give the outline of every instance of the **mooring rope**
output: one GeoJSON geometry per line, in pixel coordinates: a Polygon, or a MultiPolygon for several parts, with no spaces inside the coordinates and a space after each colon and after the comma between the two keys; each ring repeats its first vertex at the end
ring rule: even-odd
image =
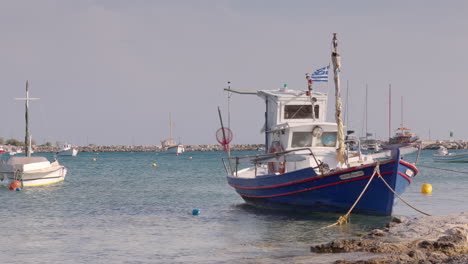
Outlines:
{"type": "Polygon", "coordinates": [[[391,191],[402,201],[407,205],[417,211],[425,215],[430,216],[432,216],[431,215],[420,210],[416,208],[403,199],[401,196],[396,193],[393,189],[385,180],[382,176],[380,172],[380,166],[378,162],[377,163],[375,169],[374,167],[374,172],[361,193],[355,202],[350,209],[344,216],[340,216],[336,223],[330,225],[325,227],[320,228],[324,229],[339,225],[350,222],[349,221],[349,216],[354,208],[361,198],[367,189],[370,183],[376,174],[378,175],[378,176],[391,191]]]}
{"type": "Polygon", "coordinates": [[[380,177],[380,172],[379,163],[377,162],[375,169],[374,167],[374,172],[361,193],[358,197],[357,199],[349,210],[344,216],[340,216],[336,223],[330,225],[325,227],[320,228],[323,229],[324,229],[332,227],[337,225],[341,225],[349,222],[349,216],[354,208],[357,204],[365,192],[376,174],[378,174],[380,177]]]}
{"type": "Polygon", "coordinates": [[[468,172],[464,171],[458,171],[449,169],[434,167],[422,165],[418,165],[418,167],[423,167],[428,168],[441,170],[453,172],[460,173],[468,174],[468,172]]]}
{"type": "Polygon", "coordinates": [[[430,216],[432,216],[431,215],[420,210],[416,208],[404,200],[401,196],[396,193],[380,174],[379,173],[379,177],[390,190],[402,201],[407,205],[417,211],[425,215],[430,216]]]}

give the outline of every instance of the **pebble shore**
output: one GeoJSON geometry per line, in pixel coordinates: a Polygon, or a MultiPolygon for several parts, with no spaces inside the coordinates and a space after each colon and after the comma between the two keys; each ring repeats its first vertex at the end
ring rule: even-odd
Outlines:
{"type": "Polygon", "coordinates": [[[365,235],[359,238],[347,239],[338,239],[326,244],[312,246],[311,251],[317,254],[329,253],[338,254],[338,259],[341,253],[343,258],[333,262],[337,264],[372,264],[395,263],[438,263],[457,264],[468,263],[468,212],[442,216],[430,216],[411,219],[403,217],[394,217],[392,221],[383,229],[376,229],[365,235]],[[350,260],[345,257],[346,254],[351,252],[364,252],[368,254],[362,259],[354,260],[350,260]]]}

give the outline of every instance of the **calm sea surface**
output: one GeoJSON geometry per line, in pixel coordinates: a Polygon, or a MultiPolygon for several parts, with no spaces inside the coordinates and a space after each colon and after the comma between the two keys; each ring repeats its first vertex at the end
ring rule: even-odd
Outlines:
{"type": "MultiPolygon", "coordinates": [[[[245,205],[243,201],[226,182],[224,170],[221,162],[222,152],[189,152],[179,156],[156,153],[79,153],[77,157],[62,157],[58,160],[68,168],[68,174],[64,182],[48,186],[32,187],[16,192],[1,188],[0,225],[2,232],[0,239],[0,258],[2,263],[283,263],[297,256],[309,256],[318,263],[326,263],[326,258],[309,252],[311,245],[328,242],[335,238],[351,237],[356,234],[383,227],[390,218],[353,215],[350,226],[320,230],[320,228],[335,222],[340,214],[320,213],[298,214],[262,210],[245,205]],[[200,215],[194,216],[190,213],[195,208],[200,210],[200,215]]],[[[468,164],[453,164],[433,163],[431,155],[435,151],[423,151],[420,161],[420,173],[402,197],[419,209],[431,214],[440,215],[468,211],[468,174],[426,168],[421,166],[428,166],[468,172],[468,164]],[[423,183],[433,184],[433,194],[427,195],[419,193],[423,183]]],[[[396,207],[394,214],[415,217],[422,215],[400,202],[396,207]]],[[[239,152],[234,155],[249,155],[255,152],[239,152]]],[[[53,160],[53,154],[39,154],[53,160]]],[[[415,154],[404,158],[413,162],[415,154]]]]}

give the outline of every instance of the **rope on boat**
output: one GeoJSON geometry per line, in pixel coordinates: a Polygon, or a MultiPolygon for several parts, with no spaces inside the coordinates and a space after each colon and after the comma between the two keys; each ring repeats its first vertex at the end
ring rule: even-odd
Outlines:
{"type": "Polygon", "coordinates": [[[435,167],[420,165],[417,166],[419,167],[423,167],[428,168],[441,170],[453,172],[459,173],[463,173],[468,174],[468,172],[464,171],[459,171],[448,169],[435,167]]]}
{"type": "Polygon", "coordinates": [[[420,210],[416,208],[404,200],[401,196],[397,194],[385,180],[383,177],[382,178],[379,172],[379,177],[390,190],[402,201],[407,205],[413,209],[425,215],[430,216],[432,216],[431,215],[420,210]]]}
{"type": "Polygon", "coordinates": [[[431,215],[420,210],[416,208],[404,200],[401,196],[396,193],[393,189],[385,180],[382,176],[380,172],[380,166],[378,162],[377,161],[376,167],[375,165],[374,171],[371,177],[361,193],[358,197],[357,199],[349,210],[344,216],[340,216],[336,223],[330,225],[325,227],[320,228],[324,229],[339,225],[341,225],[349,222],[349,216],[354,208],[361,198],[367,189],[376,174],[377,175],[391,191],[402,201],[407,205],[417,211],[425,215],[430,216],[432,216],[431,215]]]}
{"type": "Polygon", "coordinates": [[[380,177],[380,171],[379,162],[377,162],[376,166],[372,175],[361,193],[358,197],[357,199],[349,210],[344,216],[340,216],[336,223],[330,225],[325,227],[320,228],[323,229],[324,229],[339,225],[341,225],[349,222],[349,216],[354,208],[360,200],[363,195],[367,189],[374,177],[377,173],[380,177]]]}

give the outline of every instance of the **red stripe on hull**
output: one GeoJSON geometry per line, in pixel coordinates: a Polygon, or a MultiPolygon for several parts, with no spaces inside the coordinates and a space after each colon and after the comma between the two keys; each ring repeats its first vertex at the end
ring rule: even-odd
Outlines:
{"type": "MultiPolygon", "coordinates": [[[[304,190],[300,190],[287,193],[271,195],[259,196],[254,196],[250,195],[242,194],[238,192],[241,196],[253,198],[269,198],[283,196],[290,195],[302,192],[310,191],[312,190],[324,188],[332,186],[349,182],[361,180],[366,179],[371,177],[371,175],[369,176],[365,176],[353,179],[346,180],[338,182],[323,185],[305,189],[304,190]]],[[[394,172],[392,171],[384,173],[381,174],[381,176],[391,174],[394,172]]],[[[233,185],[230,184],[232,187],[240,189],[244,189],[244,187],[237,187],[233,185]]]]}

